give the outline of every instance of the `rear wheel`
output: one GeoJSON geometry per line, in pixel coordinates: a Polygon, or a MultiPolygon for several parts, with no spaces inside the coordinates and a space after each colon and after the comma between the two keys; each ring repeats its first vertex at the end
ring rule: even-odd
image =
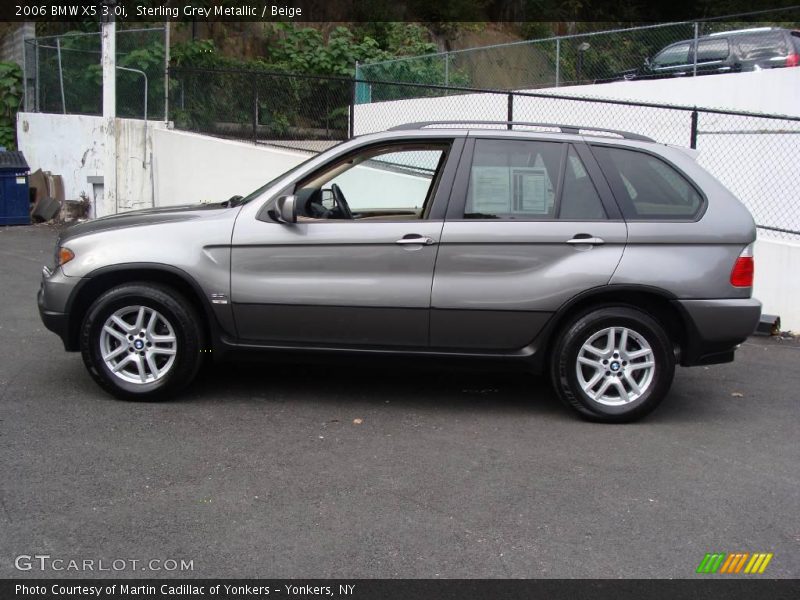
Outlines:
{"type": "Polygon", "coordinates": [[[669,391],[674,375],[675,361],[672,345],[662,326],[654,319],[637,309],[626,307],[603,307],[581,314],[566,325],[557,338],[551,360],[551,377],[557,393],[562,401],[588,419],[607,422],[623,422],[638,419],[655,409],[669,391]]]}
{"type": "Polygon", "coordinates": [[[107,291],[92,304],[84,320],[81,332],[81,349],[84,362],[93,378],[103,389],[120,398],[135,400],[154,400],[163,398],[185,387],[195,377],[201,361],[200,355],[202,331],[196,312],[188,301],[172,289],[147,283],[122,285],[107,291]]]}

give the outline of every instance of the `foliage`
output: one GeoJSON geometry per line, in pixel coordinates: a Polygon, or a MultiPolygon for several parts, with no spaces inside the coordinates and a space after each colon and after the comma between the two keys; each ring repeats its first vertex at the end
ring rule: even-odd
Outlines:
{"type": "Polygon", "coordinates": [[[12,150],[16,148],[16,114],[21,103],[22,87],[22,70],[17,64],[0,62],[0,145],[12,150]]]}
{"type": "Polygon", "coordinates": [[[270,54],[269,63],[279,70],[295,73],[321,75],[352,76],[356,62],[363,62],[367,60],[383,60],[389,54],[380,49],[378,42],[368,35],[357,41],[352,31],[344,27],[337,27],[330,34],[327,41],[318,29],[308,28],[297,29],[292,25],[281,23],[277,27],[286,36],[278,40],[270,54]]]}

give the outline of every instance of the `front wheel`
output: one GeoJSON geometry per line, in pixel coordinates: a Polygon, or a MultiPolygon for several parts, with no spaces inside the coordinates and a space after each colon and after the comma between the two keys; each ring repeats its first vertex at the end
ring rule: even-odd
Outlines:
{"type": "Polygon", "coordinates": [[[154,400],[163,398],[187,385],[195,377],[201,361],[201,326],[195,310],[181,295],[169,288],[147,283],[121,285],[104,293],[92,304],[83,322],[80,339],[83,360],[93,379],[104,389],[119,398],[133,400],[154,400]]]}
{"type": "Polygon", "coordinates": [[[626,307],[602,307],[580,315],[563,328],[556,341],[551,359],[551,376],[556,392],[563,402],[590,420],[609,422],[623,422],[637,420],[655,409],[669,391],[674,375],[675,359],[670,340],[663,328],[657,321],[638,309],[626,307]]]}

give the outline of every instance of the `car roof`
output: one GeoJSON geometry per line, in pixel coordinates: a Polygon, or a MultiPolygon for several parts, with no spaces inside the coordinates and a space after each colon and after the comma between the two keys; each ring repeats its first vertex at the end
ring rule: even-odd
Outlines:
{"type": "MultiPolygon", "coordinates": [[[[696,40],[701,41],[720,39],[727,37],[734,37],[763,34],[776,33],[780,32],[791,33],[793,30],[783,28],[771,27],[760,27],[756,28],[751,28],[736,30],[717,32],[700,36],[696,40]]],[[[684,39],[669,44],[663,47],[659,52],[676,45],[687,43],[693,43],[695,39],[684,39]]]]}

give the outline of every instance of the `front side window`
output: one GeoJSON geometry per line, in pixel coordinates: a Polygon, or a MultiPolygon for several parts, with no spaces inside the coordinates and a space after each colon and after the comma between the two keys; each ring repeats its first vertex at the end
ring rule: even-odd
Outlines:
{"type": "Polygon", "coordinates": [[[631,220],[695,220],[703,205],[703,198],[693,185],[676,169],[661,159],[647,153],[619,148],[595,146],[593,150],[598,159],[620,205],[624,218],[631,220]]]}
{"type": "Polygon", "coordinates": [[[690,45],[688,42],[674,45],[667,48],[657,55],[652,61],[654,67],[667,67],[688,64],[690,61],[689,57],[690,45]]]}
{"type": "Polygon", "coordinates": [[[437,180],[447,154],[448,144],[437,143],[433,144],[407,144],[370,149],[327,166],[299,183],[296,188],[298,220],[327,220],[336,219],[359,220],[403,220],[424,218],[432,200],[437,180]]]}
{"type": "Polygon", "coordinates": [[[555,219],[556,191],[563,152],[562,143],[531,141],[485,140],[476,141],[470,176],[464,218],[475,219],[501,218],[506,219],[555,219]]]}

